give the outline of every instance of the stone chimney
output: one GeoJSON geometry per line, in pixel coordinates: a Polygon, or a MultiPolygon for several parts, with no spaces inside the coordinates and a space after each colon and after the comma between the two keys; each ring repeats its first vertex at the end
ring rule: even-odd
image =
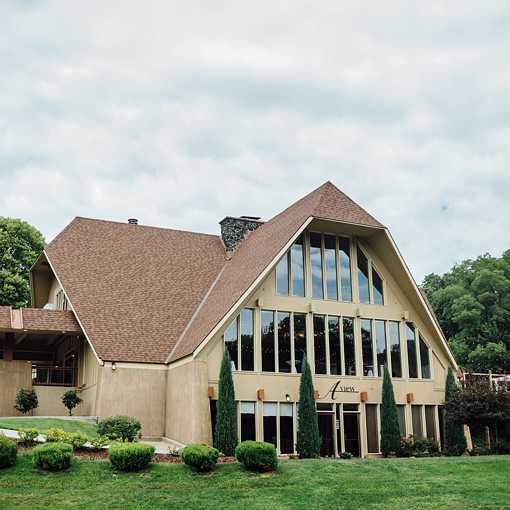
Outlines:
{"type": "Polygon", "coordinates": [[[247,233],[256,229],[265,222],[260,221],[260,217],[248,216],[233,217],[227,216],[220,222],[221,230],[221,235],[227,251],[233,251],[243,239],[247,233]]]}

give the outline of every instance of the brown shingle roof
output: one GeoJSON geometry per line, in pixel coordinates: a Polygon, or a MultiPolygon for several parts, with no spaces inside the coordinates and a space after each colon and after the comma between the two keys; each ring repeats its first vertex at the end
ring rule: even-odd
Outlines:
{"type": "Polygon", "coordinates": [[[81,218],[76,218],[46,249],[47,257],[61,282],[88,337],[102,360],[162,363],[169,358],[175,360],[192,353],[310,217],[326,219],[378,228],[384,227],[331,183],[327,182],[248,235],[228,261],[221,239],[217,236],[81,218]]]}
{"type": "Polygon", "coordinates": [[[17,310],[13,310],[8,306],[0,306],[0,329],[9,330],[14,329],[27,330],[31,332],[64,332],[81,333],[81,329],[71,311],[57,310],[50,310],[34,308],[24,308],[17,310]],[[16,314],[21,323],[17,323],[13,316],[16,314]]]}

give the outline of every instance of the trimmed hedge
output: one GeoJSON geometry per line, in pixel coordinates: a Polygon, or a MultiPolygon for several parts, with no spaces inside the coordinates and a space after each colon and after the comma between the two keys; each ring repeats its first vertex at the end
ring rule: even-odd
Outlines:
{"type": "Polygon", "coordinates": [[[51,471],[60,471],[70,467],[73,457],[73,448],[70,444],[59,442],[52,443],[45,443],[35,447],[32,452],[32,459],[34,466],[40,469],[51,471]]]}
{"type": "Polygon", "coordinates": [[[49,443],[66,443],[71,445],[75,449],[79,449],[84,447],[85,443],[89,440],[87,436],[79,432],[67,432],[60,428],[49,428],[46,434],[46,441],[49,443]]]}
{"type": "Polygon", "coordinates": [[[135,417],[121,416],[113,416],[105,418],[98,423],[97,430],[99,436],[105,436],[111,440],[115,440],[132,442],[135,440],[141,429],[141,424],[135,417]]]}
{"type": "Polygon", "coordinates": [[[111,465],[115,470],[129,472],[139,471],[146,468],[151,463],[156,449],[150,445],[138,443],[117,443],[110,446],[108,451],[108,455],[111,465]]]}
{"type": "Polygon", "coordinates": [[[264,472],[276,470],[278,462],[277,458],[276,449],[274,445],[270,443],[253,441],[243,441],[236,448],[235,454],[238,461],[244,465],[246,469],[253,471],[264,472]]]}
{"type": "Polygon", "coordinates": [[[13,466],[16,462],[17,450],[17,446],[15,442],[9,439],[3,435],[0,435],[0,469],[6,467],[13,466]]]}
{"type": "Polygon", "coordinates": [[[195,470],[204,472],[212,470],[217,462],[219,455],[219,451],[215,448],[206,445],[196,444],[191,444],[182,449],[181,455],[183,462],[195,470]]]}

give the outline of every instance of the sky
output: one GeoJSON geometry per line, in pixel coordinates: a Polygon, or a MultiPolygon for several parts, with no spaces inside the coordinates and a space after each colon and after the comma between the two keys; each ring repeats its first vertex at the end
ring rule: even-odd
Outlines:
{"type": "Polygon", "coordinates": [[[143,224],[219,234],[218,222],[227,215],[253,215],[267,219],[329,179],[389,228],[417,281],[430,272],[447,272],[454,263],[488,252],[497,256],[510,247],[510,3],[506,1],[419,2],[339,1],[132,1],[0,1],[0,216],[19,217],[38,227],[49,242],[75,215],[121,221],[134,216],[143,224]]]}

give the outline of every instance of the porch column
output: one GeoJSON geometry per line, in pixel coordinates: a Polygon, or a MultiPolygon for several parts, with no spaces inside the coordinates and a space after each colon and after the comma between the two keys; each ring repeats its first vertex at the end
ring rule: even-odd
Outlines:
{"type": "Polygon", "coordinates": [[[2,346],[3,353],[3,357],[4,361],[9,361],[9,362],[13,360],[13,352],[15,341],[15,337],[14,333],[10,332],[6,332],[8,333],[5,333],[5,339],[2,346]]]}

